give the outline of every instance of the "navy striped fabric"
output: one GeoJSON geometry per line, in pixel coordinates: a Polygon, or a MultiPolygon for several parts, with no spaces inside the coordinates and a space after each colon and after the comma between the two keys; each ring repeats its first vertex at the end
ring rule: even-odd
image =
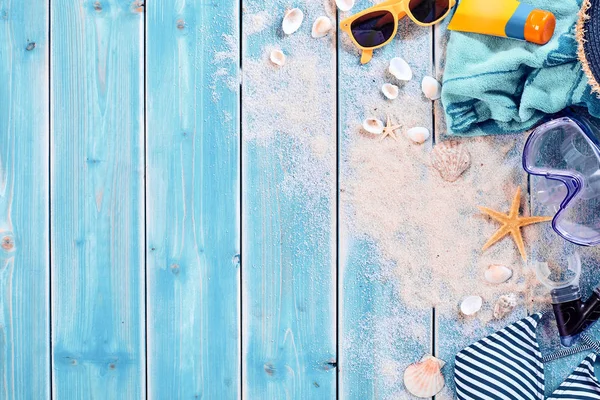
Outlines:
{"type": "MultiPolygon", "coordinates": [[[[544,400],[544,368],[535,330],[543,314],[538,313],[514,323],[468,347],[457,354],[455,366],[455,378],[458,400],[544,400]]],[[[595,376],[594,369],[595,354],[590,354],[580,365],[560,386],[549,399],[600,400],[600,384],[595,376]]]]}
{"type": "Polygon", "coordinates": [[[600,384],[595,376],[594,365],[597,355],[595,354],[589,354],[578,367],[559,387],[548,399],[549,400],[557,399],[582,400],[600,399],[600,384]]]}

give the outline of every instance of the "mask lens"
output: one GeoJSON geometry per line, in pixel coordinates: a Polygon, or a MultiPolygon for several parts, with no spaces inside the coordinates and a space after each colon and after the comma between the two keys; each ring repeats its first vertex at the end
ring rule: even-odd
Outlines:
{"type": "Polygon", "coordinates": [[[589,245],[600,243],[600,152],[595,131],[587,124],[585,130],[576,122],[568,118],[563,118],[544,124],[531,134],[524,151],[524,166],[527,171],[538,176],[533,185],[538,200],[557,211],[560,210],[553,223],[555,229],[560,235],[576,244],[589,245]]]}
{"type": "Polygon", "coordinates": [[[395,21],[393,15],[388,11],[379,11],[370,13],[358,18],[352,22],[351,29],[352,35],[359,45],[366,48],[375,47],[383,44],[390,39],[394,32],[395,26],[395,21]]]}
{"type": "Polygon", "coordinates": [[[449,0],[411,0],[409,4],[409,8],[413,17],[418,21],[425,24],[430,24],[438,21],[449,11],[449,0]]]}
{"type": "Polygon", "coordinates": [[[583,169],[593,168],[597,166],[597,160],[594,155],[591,145],[588,141],[585,134],[576,123],[568,119],[561,119],[549,123],[537,129],[532,135],[527,146],[526,153],[526,167],[534,172],[540,172],[544,173],[558,171],[564,172],[573,171],[584,172],[583,169]],[[596,165],[587,165],[591,162],[596,165]]]}
{"type": "Polygon", "coordinates": [[[555,223],[555,227],[564,237],[581,245],[595,245],[600,243],[600,199],[596,198],[586,199],[577,196],[557,217],[555,223]]]}

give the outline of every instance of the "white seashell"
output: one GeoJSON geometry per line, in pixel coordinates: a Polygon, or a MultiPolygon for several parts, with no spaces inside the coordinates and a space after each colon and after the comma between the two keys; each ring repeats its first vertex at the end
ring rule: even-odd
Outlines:
{"type": "Polygon", "coordinates": [[[286,61],[286,57],[284,53],[280,50],[273,50],[270,55],[270,59],[272,63],[279,66],[283,66],[284,65],[286,61]]]}
{"type": "Polygon", "coordinates": [[[464,298],[460,305],[460,310],[463,315],[468,316],[474,315],[476,313],[481,309],[483,301],[480,296],[469,296],[464,298]]]}
{"type": "Polygon", "coordinates": [[[434,396],[441,391],[445,384],[443,375],[440,370],[444,366],[445,362],[437,358],[430,355],[426,355],[418,362],[412,364],[407,367],[404,373],[404,384],[407,391],[416,397],[427,398],[434,396]]]}
{"type": "Polygon", "coordinates": [[[382,86],[382,91],[385,96],[386,97],[391,100],[395,99],[397,98],[399,94],[399,90],[398,86],[391,84],[387,83],[382,86]]]}
{"type": "Polygon", "coordinates": [[[355,0],[336,0],[336,4],[338,8],[342,11],[348,11],[354,6],[355,2],[355,0]]]}
{"type": "Polygon", "coordinates": [[[471,166],[471,157],[469,152],[459,143],[455,141],[447,141],[436,145],[432,152],[432,166],[437,169],[443,179],[449,182],[454,182],[471,166]]]}
{"type": "Polygon", "coordinates": [[[503,265],[496,264],[494,265],[490,265],[484,274],[486,281],[493,284],[498,284],[503,283],[512,277],[513,271],[509,268],[503,265]]]}
{"type": "Polygon", "coordinates": [[[430,134],[429,130],[427,128],[421,127],[416,127],[409,129],[406,133],[407,137],[413,142],[418,144],[422,144],[423,143],[429,138],[430,134]]]}
{"type": "Polygon", "coordinates": [[[297,31],[300,27],[303,21],[304,14],[299,8],[293,8],[295,9],[288,10],[285,14],[282,24],[282,28],[285,34],[289,35],[297,31]]]}
{"type": "Polygon", "coordinates": [[[364,129],[368,132],[372,134],[380,134],[384,131],[384,126],[383,122],[375,118],[369,118],[365,120],[364,120],[362,125],[364,129]]]}
{"type": "Polygon", "coordinates": [[[391,59],[389,67],[389,72],[393,75],[398,79],[404,81],[409,81],[412,79],[413,75],[411,68],[405,60],[399,57],[391,59]]]}
{"type": "Polygon", "coordinates": [[[435,100],[439,99],[441,96],[441,84],[434,78],[430,76],[425,76],[422,81],[421,87],[424,94],[428,99],[435,100]]]}
{"type": "Polygon", "coordinates": [[[330,32],[333,27],[331,20],[327,16],[322,16],[317,18],[313,24],[312,29],[312,38],[318,38],[326,36],[330,32]]]}
{"type": "Polygon", "coordinates": [[[511,293],[511,294],[501,296],[496,303],[494,308],[493,315],[495,319],[501,319],[505,317],[511,313],[517,305],[517,298],[515,294],[511,293]]]}

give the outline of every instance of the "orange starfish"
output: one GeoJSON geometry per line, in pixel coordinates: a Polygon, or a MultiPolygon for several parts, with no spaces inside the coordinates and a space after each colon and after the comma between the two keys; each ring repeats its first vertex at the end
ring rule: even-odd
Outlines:
{"type": "Polygon", "coordinates": [[[552,220],[552,217],[519,217],[519,212],[521,196],[521,190],[519,186],[516,193],[508,215],[499,212],[486,207],[479,207],[481,211],[502,224],[501,228],[497,230],[484,246],[482,250],[486,250],[487,249],[510,233],[515,242],[524,261],[528,260],[525,252],[525,248],[521,232],[521,228],[535,223],[544,222],[552,220]]]}

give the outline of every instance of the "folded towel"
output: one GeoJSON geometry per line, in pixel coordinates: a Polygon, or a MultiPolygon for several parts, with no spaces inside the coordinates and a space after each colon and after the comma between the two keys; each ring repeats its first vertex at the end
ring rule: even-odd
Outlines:
{"type": "Polygon", "coordinates": [[[591,115],[600,118],[600,99],[592,92],[577,56],[576,23],[582,0],[522,0],[527,4],[553,12],[557,20],[556,31],[551,41],[543,46],[511,39],[460,32],[451,32],[446,55],[446,63],[443,81],[442,100],[445,109],[449,134],[465,136],[471,136],[522,132],[533,127],[547,115],[555,113],[573,105],[586,107],[591,115]]]}

